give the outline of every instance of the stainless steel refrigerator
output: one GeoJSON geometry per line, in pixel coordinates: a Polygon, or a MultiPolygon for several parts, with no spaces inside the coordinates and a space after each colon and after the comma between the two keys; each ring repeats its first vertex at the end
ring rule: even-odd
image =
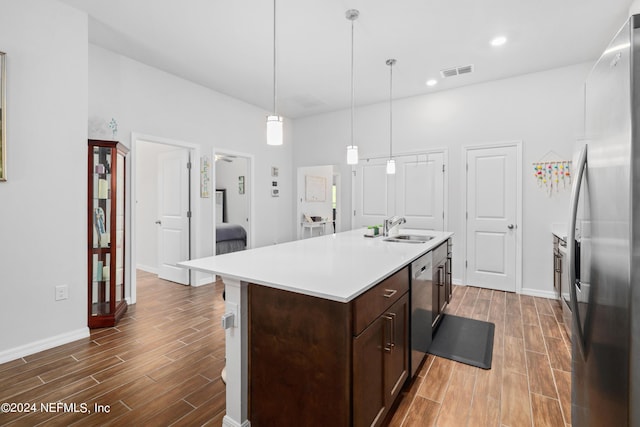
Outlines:
{"type": "Polygon", "coordinates": [[[572,310],[572,426],[640,426],[640,114],[640,14],[631,17],[614,38],[588,76],[585,86],[585,136],[574,170],[568,243],[569,278],[572,310]]]}

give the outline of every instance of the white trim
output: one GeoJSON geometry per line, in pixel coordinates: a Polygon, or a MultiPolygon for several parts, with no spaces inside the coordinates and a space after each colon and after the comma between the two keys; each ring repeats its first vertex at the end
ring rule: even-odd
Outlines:
{"type": "Polygon", "coordinates": [[[156,267],[139,264],[137,264],[136,267],[137,270],[141,270],[152,274],[158,274],[158,268],[156,267]]]}
{"type": "Polygon", "coordinates": [[[190,206],[192,214],[190,232],[190,243],[191,259],[202,257],[200,240],[195,236],[199,236],[200,209],[199,196],[199,187],[200,183],[199,174],[193,172],[199,170],[200,145],[183,141],[149,135],[131,131],[131,147],[128,159],[130,167],[127,175],[129,181],[126,213],[129,218],[126,239],[129,243],[126,251],[127,255],[124,264],[129,266],[129,286],[127,295],[134,305],[137,299],[137,283],[135,269],[130,267],[136,265],[136,240],[135,235],[136,213],[135,205],[136,195],[136,170],[135,165],[137,144],[138,140],[155,143],[181,147],[189,149],[192,168],[190,183],[191,191],[190,197],[191,201],[190,206]]]}
{"type": "Polygon", "coordinates": [[[207,274],[202,273],[203,275],[196,274],[196,278],[197,278],[191,286],[196,287],[215,283],[215,278],[213,275],[207,274]]]}
{"type": "Polygon", "coordinates": [[[247,420],[246,420],[241,424],[237,422],[228,416],[226,414],[223,418],[222,426],[225,427],[250,427],[251,423],[247,420]]]}
{"type": "MultiPolygon", "coordinates": [[[[522,261],[523,246],[522,241],[523,231],[523,165],[522,144],[521,140],[467,145],[463,146],[461,159],[462,163],[461,170],[461,182],[463,183],[462,200],[461,206],[463,206],[461,213],[463,226],[461,232],[461,240],[463,243],[463,256],[462,263],[467,259],[467,221],[465,216],[467,211],[467,195],[468,191],[467,182],[467,156],[469,151],[479,149],[484,149],[510,147],[515,147],[517,152],[516,177],[517,181],[516,186],[516,210],[517,227],[516,230],[516,270],[515,274],[516,286],[515,293],[522,293],[523,273],[522,261]]],[[[463,283],[467,283],[467,268],[463,266],[463,283]]]]}
{"type": "Polygon", "coordinates": [[[75,341],[86,338],[90,336],[90,332],[88,327],[84,327],[79,329],[54,336],[0,352],[0,364],[10,361],[18,359],[25,356],[33,354],[75,341]]]}
{"type": "Polygon", "coordinates": [[[558,300],[558,298],[554,291],[547,291],[531,288],[523,288],[520,293],[523,295],[545,298],[549,299],[558,300]]]}
{"type": "MultiPolygon", "coordinates": [[[[247,239],[247,248],[253,248],[255,240],[255,184],[254,180],[255,174],[255,158],[253,154],[246,153],[214,147],[212,151],[212,170],[211,168],[213,192],[215,191],[216,183],[216,178],[215,158],[216,154],[226,154],[244,158],[248,161],[247,170],[248,175],[246,178],[247,185],[246,186],[249,190],[249,200],[250,230],[247,239]]],[[[212,247],[213,255],[216,255],[216,227],[212,226],[212,247]]],[[[212,218],[213,224],[216,224],[216,214],[215,197],[212,197],[212,218]]]]}

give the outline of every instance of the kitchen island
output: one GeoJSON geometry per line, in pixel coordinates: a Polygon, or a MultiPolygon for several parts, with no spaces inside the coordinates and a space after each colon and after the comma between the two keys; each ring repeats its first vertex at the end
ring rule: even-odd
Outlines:
{"type": "MultiPolygon", "coordinates": [[[[397,395],[407,374],[408,355],[394,349],[396,342],[406,350],[408,314],[409,266],[411,262],[434,249],[451,237],[452,233],[402,229],[402,233],[423,234],[434,237],[425,243],[386,242],[383,237],[366,238],[362,229],[184,262],[182,266],[223,277],[226,293],[226,312],[234,315],[226,332],[227,388],[225,426],[248,426],[253,417],[257,426],[275,421],[272,411],[277,410],[289,417],[290,425],[307,425],[304,417],[311,416],[316,424],[322,424],[321,415],[332,420],[331,425],[358,425],[359,413],[371,411],[369,403],[353,397],[359,386],[353,384],[354,378],[362,378],[361,388],[366,389],[377,381],[355,364],[359,349],[374,346],[379,339],[386,340],[384,350],[395,357],[386,373],[401,372],[390,392],[397,395]],[[379,290],[386,293],[381,296],[387,304],[380,307],[381,313],[375,311],[379,304],[371,295],[379,290]],[[373,336],[367,342],[366,333],[373,336]]],[[[389,410],[389,400],[382,395],[384,406],[372,416],[379,418],[389,410]]],[[[375,362],[371,357],[360,360],[375,362]]]]}

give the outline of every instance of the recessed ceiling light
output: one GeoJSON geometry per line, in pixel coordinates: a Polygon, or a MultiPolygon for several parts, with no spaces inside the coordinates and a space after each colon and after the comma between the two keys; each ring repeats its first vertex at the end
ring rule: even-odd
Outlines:
{"type": "Polygon", "coordinates": [[[437,84],[437,80],[433,79],[431,79],[426,82],[427,87],[428,86],[435,86],[437,84]]]}
{"type": "Polygon", "coordinates": [[[507,40],[506,37],[502,36],[498,36],[500,37],[495,37],[495,38],[490,41],[492,42],[490,42],[492,46],[500,46],[505,44],[507,40]]]}

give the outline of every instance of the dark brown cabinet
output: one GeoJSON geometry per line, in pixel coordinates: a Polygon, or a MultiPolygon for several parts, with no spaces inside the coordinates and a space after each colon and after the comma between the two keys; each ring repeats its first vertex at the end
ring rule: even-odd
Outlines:
{"type": "Polygon", "coordinates": [[[128,149],[116,141],[88,140],[88,163],[88,327],[95,328],[114,326],[127,309],[125,298],[125,276],[124,272],[125,258],[125,159],[128,149]]]}
{"type": "Polygon", "coordinates": [[[406,266],[347,304],[253,284],[249,288],[248,340],[249,356],[249,418],[253,426],[293,425],[316,426],[362,426],[381,425],[407,379],[409,362],[409,270],[406,266]]]}
{"type": "Polygon", "coordinates": [[[408,293],[404,293],[393,305],[386,310],[376,319],[359,335],[354,338],[353,362],[353,390],[354,426],[373,426],[381,425],[388,411],[400,392],[408,376],[408,357],[409,353],[408,340],[409,306],[408,293]]]}

